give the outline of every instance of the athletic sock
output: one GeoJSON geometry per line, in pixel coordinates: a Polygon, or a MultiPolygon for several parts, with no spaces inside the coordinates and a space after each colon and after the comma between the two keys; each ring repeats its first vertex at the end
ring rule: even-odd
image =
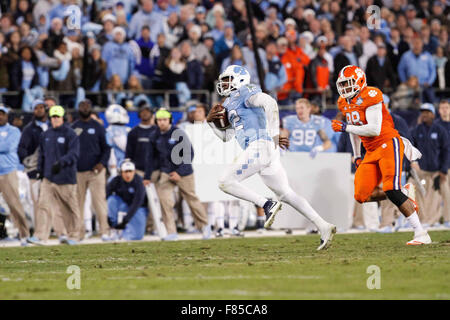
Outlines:
{"type": "Polygon", "coordinates": [[[417,213],[415,211],[414,213],[407,217],[406,216],[406,220],[410,223],[414,230],[415,236],[424,230],[420,221],[417,213]]]}
{"type": "Polygon", "coordinates": [[[264,228],[264,225],[266,218],[265,216],[257,216],[256,225],[257,229],[261,229],[264,228]]]}
{"type": "Polygon", "coordinates": [[[2,214],[0,214],[0,239],[6,238],[7,236],[7,231],[5,226],[6,216],[2,214]]]}
{"type": "Polygon", "coordinates": [[[300,213],[308,219],[321,231],[325,228],[328,224],[312,207],[305,198],[298,195],[293,191],[284,196],[283,201],[287,203],[296,209],[300,213]]]}

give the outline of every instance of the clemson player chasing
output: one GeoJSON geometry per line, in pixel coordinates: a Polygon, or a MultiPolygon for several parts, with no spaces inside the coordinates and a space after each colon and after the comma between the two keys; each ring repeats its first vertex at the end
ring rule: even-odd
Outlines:
{"type": "Polygon", "coordinates": [[[400,136],[394,126],[393,120],[383,102],[382,92],[378,88],[367,86],[364,71],[358,67],[349,64],[341,70],[336,84],[340,97],[337,102],[339,110],[345,115],[346,122],[332,120],[332,129],[337,132],[348,132],[352,146],[357,170],[355,174],[355,199],[360,203],[383,200],[387,198],[396,205],[410,223],[414,230],[414,239],[408,242],[407,245],[431,244],[431,240],[427,232],[421,225],[417,212],[417,206],[414,201],[402,192],[401,179],[401,171],[405,146],[408,159],[413,160],[421,157],[420,152],[412,147],[408,140],[400,136]],[[361,141],[367,152],[363,160],[361,158],[361,141]],[[382,191],[377,187],[381,181],[383,185],[382,191]]]}

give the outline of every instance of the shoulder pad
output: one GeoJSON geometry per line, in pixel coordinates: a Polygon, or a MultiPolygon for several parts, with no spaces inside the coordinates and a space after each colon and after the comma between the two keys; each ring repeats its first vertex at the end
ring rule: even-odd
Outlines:
{"type": "Polygon", "coordinates": [[[261,88],[258,86],[253,84],[249,84],[244,86],[239,89],[239,93],[242,97],[246,97],[247,98],[257,93],[262,92],[261,88]]]}

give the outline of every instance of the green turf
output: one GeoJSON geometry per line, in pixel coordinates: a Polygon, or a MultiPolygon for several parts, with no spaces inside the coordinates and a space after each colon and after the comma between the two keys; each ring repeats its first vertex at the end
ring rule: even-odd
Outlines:
{"type": "Polygon", "coordinates": [[[318,236],[290,236],[275,238],[224,239],[204,241],[146,242],[95,245],[13,248],[0,248],[0,299],[228,299],[450,299],[450,231],[429,232],[435,244],[419,247],[405,246],[405,242],[411,239],[412,233],[379,234],[338,234],[332,247],[326,252],[316,252],[318,236]],[[66,281],[69,276],[66,272],[69,265],[78,265],[81,269],[81,290],[67,290],[66,281]],[[378,265],[381,270],[381,289],[368,290],[366,284],[369,275],[366,271],[369,265],[378,265]]]}

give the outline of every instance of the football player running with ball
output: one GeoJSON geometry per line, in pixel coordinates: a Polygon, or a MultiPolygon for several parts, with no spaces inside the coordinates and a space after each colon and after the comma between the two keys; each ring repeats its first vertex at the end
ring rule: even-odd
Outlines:
{"type": "Polygon", "coordinates": [[[273,224],[276,214],[281,208],[281,201],[290,205],[312,222],[319,230],[321,237],[320,244],[317,250],[327,249],[336,231],[336,226],[324,221],[305,199],[294,192],[289,185],[286,173],[281,164],[279,146],[286,147],[285,138],[279,138],[279,115],[277,102],[270,96],[262,92],[258,86],[250,84],[250,74],[243,66],[231,65],[219,76],[217,90],[220,95],[227,97],[223,104],[214,106],[208,115],[207,121],[218,137],[224,141],[228,141],[235,136],[243,151],[225,171],[219,181],[219,188],[223,191],[238,198],[249,201],[264,209],[266,216],[265,228],[269,228],[273,224]],[[243,185],[241,182],[254,174],[259,174],[265,184],[277,195],[278,201],[269,200],[243,185]],[[231,128],[221,127],[220,122],[225,123],[229,122],[231,128]]]}
{"type": "Polygon", "coordinates": [[[332,120],[332,129],[337,132],[349,132],[357,170],[355,174],[355,199],[360,203],[383,200],[387,198],[395,204],[410,223],[414,230],[414,239],[408,242],[407,245],[415,245],[430,244],[431,240],[426,230],[423,229],[418,216],[418,208],[414,200],[415,191],[413,185],[406,185],[402,192],[401,180],[402,162],[404,153],[411,162],[421,157],[420,152],[412,146],[408,140],[400,136],[395,128],[391,117],[383,102],[382,92],[377,88],[367,86],[365,73],[359,67],[348,65],[341,70],[336,84],[340,97],[337,102],[339,110],[345,115],[346,123],[338,120],[332,120]],[[361,141],[367,152],[363,160],[361,160],[361,141]],[[382,181],[383,185],[382,190],[377,187],[382,181]]]}

